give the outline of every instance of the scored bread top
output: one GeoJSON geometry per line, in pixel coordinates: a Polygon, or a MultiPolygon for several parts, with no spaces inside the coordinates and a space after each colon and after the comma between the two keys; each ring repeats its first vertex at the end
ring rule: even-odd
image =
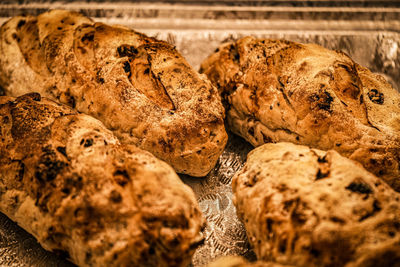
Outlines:
{"type": "Polygon", "coordinates": [[[224,110],[217,91],[204,75],[198,74],[172,46],[165,42],[154,39],[122,26],[111,26],[101,23],[95,23],[90,19],[78,13],[62,10],[52,10],[36,17],[30,16],[14,17],[3,25],[0,30],[1,39],[0,54],[0,85],[4,88],[7,95],[17,96],[28,92],[37,91],[43,95],[67,104],[81,112],[91,115],[102,121],[106,127],[112,130],[123,143],[134,144],[149,151],[173,166],[176,171],[194,176],[205,176],[215,164],[227,141],[227,135],[224,128],[224,110]]]}
{"type": "Polygon", "coordinates": [[[50,250],[67,257],[79,266],[188,266],[195,249],[203,239],[200,231],[204,225],[204,220],[192,190],[182,182],[171,167],[148,152],[131,145],[121,145],[116,137],[99,121],[88,115],[80,114],[68,107],[54,102],[34,92],[17,98],[0,96],[0,120],[2,124],[0,130],[0,210],[34,236],[45,249],[50,250]]]}
{"type": "Polygon", "coordinates": [[[203,62],[201,69],[219,89],[227,108],[227,119],[230,130],[240,135],[256,147],[265,143],[284,141],[311,146],[323,150],[334,149],[345,156],[358,161],[367,169],[382,178],[399,192],[400,185],[400,94],[382,77],[357,64],[345,53],[329,50],[314,44],[303,44],[282,40],[257,39],[252,37],[246,37],[235,42],[222,45],[219,50],[203,62]]]}

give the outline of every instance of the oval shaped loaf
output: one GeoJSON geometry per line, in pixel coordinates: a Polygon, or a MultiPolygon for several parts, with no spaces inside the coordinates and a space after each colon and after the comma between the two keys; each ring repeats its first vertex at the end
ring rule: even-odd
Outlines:
{"type": "Polygon", "coordinates": [[[362,163],[365,168],[386,181],[396,190],[400,192],[400,94],[385,81],[383,77],[372,73],[352,60],[342,52],[329,50],[314,44],[303,44],[281,40],[257,39],[249,37],[221,46],[218,51],[202,63],[202,70],[219,89],[227,105],[227,119],[230,130],[243,137],[256,147],[265,143],[286,141],[325,150],[334,149],[342,155],[362,163]]]}
{"type": "Polygon", "coordinates": [[[240,218],[244,222],[249,239],[259,260],[270,260],[285,264],[310,267],[337,266],[353,267],[396,266],[400,260],[400,194],[396,192],[383,181],[367,171],[358,163],[339,155],[335,150],[326,152],[290,143],[278,143],[276,144],[266,144],[251,151],[244,166],[233,178],[234,201],[240,218]]]}
{"type": "Polygon", "coordinates": [[[118,139],[97,120],[84,114],[78,114],[70,108],[41,97],[36,92],[15,98],[0,96],[0,116],[1,126],[0,139],[0,210],[34,236],[45,249],[64,255],[79,266],[187,266],[196,247],[203,239],[200,232],[204,221],[192,190],[183,184],[172,168],[149,153],[130,145],[120,145],[118,139]]]}
{"type": "Polygon", "coordinates": [[[0,52],[0,85],[4,88],[7,95],[16,96],[39,89],[42,95],[65,103],[81,112],[91,115],[103,122],[123,143],[133,144],[152,153],[173,166],[176,171],[194,176],[205,176],[215,164],[227,141],[227,135],[224,128],[224,110],[217,91],[204,75],[197,73],[171,45],[121,26],[111,26],[101,23],[96,23],[79,13],[62,10],[52,10],[36,17],[28,16],[14,17],[3,25],[0,30],[1,41],[0,52]]]}

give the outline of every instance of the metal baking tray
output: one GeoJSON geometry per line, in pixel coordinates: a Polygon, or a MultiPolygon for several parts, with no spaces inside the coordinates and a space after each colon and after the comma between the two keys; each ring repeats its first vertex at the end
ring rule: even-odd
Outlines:
{"type": "MultiPolygon", "coordinates": [[[[396,89],[400,91],[400,2],[395,0],[381,1],[364,0],[342,1],[315,0],[311,1],[268,0],[238,1],[216,0],[197,1],[193,0],[148,1],[124,2],[113,3],[99,0],[89,1],[68,1],[58,2],[5,0],[0,5],[0,25],[12,16],[23,14],[37,15],[49,9],[61,8],[79,11],[101,22],[124,25],[158,38],[165,40],[174,45],[197,70],[203,60],[217,48],[221,42],[232,40],[249,35],[264,38],[280,38],[307,43],[316,43],[328,48],[344,51],[360,64],[369,68],[374,72],[382,74],[396,89]]],[[[206,241],[196,252],[192,261],[193,266],[202,266],[223,255],[242,255],[253,261],[255,257],[248,243],[243,225],[238,219],[232,201],[231,178],[242,166],[248,153],[253,147],[241,138],[229,133],[229,141],[215,168],[205,178],[196,178],[180,175],[184,182],[193,188],[208,223],[204,233],[206,241]]],[[[64,259],[42,249],[36,240],[4,215],[0,213],[0,266],[75,266],[64,259]]]]}

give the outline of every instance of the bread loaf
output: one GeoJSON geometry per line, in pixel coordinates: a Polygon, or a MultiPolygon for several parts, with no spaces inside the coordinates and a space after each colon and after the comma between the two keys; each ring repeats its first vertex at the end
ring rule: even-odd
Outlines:
{"type": "Polygon", "coordinates": [[[16,98],[4,96],[0,98],[0,185],[0,210],[34,236],[45,249],[61,254],[80,266],[187,266],[196,247],[203,240],[200,231],[205,224],[191,188],[183,184],[172,168],[149,153],[131,145],[120,145],[118,139],[97,120],[84,114],[80,114],[68,107],[40,97],[36,92],[16,98]]]}
{"type": "Polygon", "coordinates": [[[400,261],[400,194],[396,192],[383,181],[367,171],[358,163],[339,155],[335,150],[326,152],[290,143],[278,143],[276,144],[266,144],[251,151],[244,166],[233,178],[234,201],[240,218],[244,222],[249,239],[259,260],[271,261],[298,266],[316,267],[333,266],[356,267],[397,266],[400,261]]]}
{"type": "Polygon", "coordinates": [[[355,63],[352,59],[342,52],[329,50],[314,44],[303,44],[281,40],[256,39],[250,36],[233,43],[224,44],[202,64],[202,70],[219,89],[227,106],[227,118],[230,130],[243,137],[256,147],[265,143],[285,141],[305,145],[324,150],[334,149],[342,155],[362,163],[365,168],[386,181],[396,190],[400,192],[400,94],[382,77],[355,63]]]}
{"type": "Polygon", "coordinates": [[[227,135],[224,128],[224,110],[217,91],[204,75],[198,74],[172,46],[165,42],[154,39],[122,26],[111,26],[101,23],[96,23],[79,13],[62,10],[52,10],[36,17],[30,16],[20,16],[12,18],[0,28],[0,86],[4,87],[6,95],[17,96],[28,92],[37,91],[43,95],[69,105],[79,111],[93,116],[103,122],[106,127],[112,130],[122,143],[133,144],[151,152],[173,166],[176,171],[194,176],[205,176],[215,164],[227,141],[227,135]]]}

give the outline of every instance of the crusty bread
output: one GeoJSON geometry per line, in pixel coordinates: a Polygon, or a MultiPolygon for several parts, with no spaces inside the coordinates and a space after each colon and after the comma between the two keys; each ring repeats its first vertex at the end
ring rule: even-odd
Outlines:
{"type": "Polygon", "coordinates": [[[149,153],[131,145],[120,145],[118,139],[97,120],[84,114],[78,114],[68,107],[40,97],[36,92],[15,98],[4,96],[0,98],[0,179],[0,210],[26,230],[35,236],[44,248],[64,255],[80,266],[187,266],[196,247],[203,239],[200,232],[204,221],[192,190],[183,184],[172,168],[149,153]]]}
{"type": "Polygon", "coordinates": [[[344,53],[326,49],[314,44],[303,44],[281,40],[256,39],[248,36],[236,42],[222,45],[217,52],[203,62],[201,71],[207,74],[211,81],[217,85],[227,105],[227,118],[230,130],[243,137],[256,147],[265,143],[285,141],[305,145],[324,150],[334,149],[342,155],[362,163],[365,168],[386,181],[396,190],[400,192],[400,94],[386,82],[384,78],[371,72],[353,61],[344,53]]]}
{"type": "Polygon", "coordinates": [[[282,265],[278,263],[270,262],[266,262],[258,261],[250,263],[243,258],[238,256],[226,256],[218,259],[210,264],[207,265],[207,267],[292,267],[288,265],[282,265]]]}
{"type": "Polygon", "coordinates": [[[111,129],[123,143],[134,144],[149,151],[173,166],[176,171],[194,176],[205,176],[215,164],[227,141],[227,135],[224,128],[224,110],[217,91],[204,75],[199,75],[171,45],[121,26],[109,26],[102,23],[97,23],[78,13],[61,10],[52,10],[36,17],[28,16],[14,17],[3,25],[0,30],[1,41],[0,52],[0,86],[4,87],[7,95],[15,96],[38,90],[43,95],[70,105],[79,111],[93,116],[103,122],[107,128],[111,129]]]}
{"type": "Polygon", "coordinates": [[[336,266],[354,267],[399,266],[400,260],[400,195],[380,179],[367,171],[358,163],[342,156],[333,150],[327,152],[289,143],[279,143],[275,144],[266,144],[251,151],[244,166],[233,178],[234,201],[240,218],[244,222],[249,239],[259,260],[274,260],[280,263],[311,267],[336,266]]]}

